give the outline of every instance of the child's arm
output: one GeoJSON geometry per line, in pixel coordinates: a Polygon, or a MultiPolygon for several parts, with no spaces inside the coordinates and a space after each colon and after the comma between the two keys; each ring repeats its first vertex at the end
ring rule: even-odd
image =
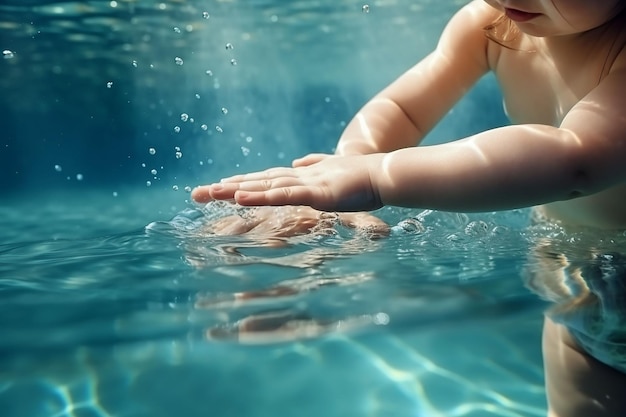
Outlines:
{"type": "Polygon", "coordinates": [[[441,145],[402,149],[390,153],[343,157],[333,156],[311,166],[296,168],[277,168],[258,173],[236,176],[209,187],[208,192],[215,199],[233,198],[242,205],[309,205],[318,209],[332,211],[367,210],[389,205],[457,211],[485,211],[523,207],[592,194],[626,181],[626,118],[623,113],[626,103],[626,64],[616,69],[570,111],[559,128],[543,125],[517,125],[490,130],[460,141],[441,145]]]}
{"type": "Polygon", "coordinates": [[[439,40],[435,50],[374,97],[359,111],[345,129],[337,145],[336,155],[349,155],[388,152],[402,148],[415,146],[474,84],[477,80],[489,70],[487,58],[487,40],[483,28],[495,20],[498,12],[481,0],[468,4],[456,13],[448,23],[439,40]]]}
{"type": "MultiPolygon", "coordinates": [[[[497,17],[497,12],[481,0],[475,0],[458,11],[447,25],[438,43],[436,50],[378,94],[363,107],[346,127],[337,145],[336,155],[354,155],[387,152],[416,145],[488,69],[487,52],[488,41],[482,29],[497,17]]],[[[328,155],[312,154],[294,161],[293,166],[307,166],[325,159],[328,155]]],[[[209,194],[209,187],[197,187],[191,195],[196,202],[207,202],[215,198],[209,194]]]]}

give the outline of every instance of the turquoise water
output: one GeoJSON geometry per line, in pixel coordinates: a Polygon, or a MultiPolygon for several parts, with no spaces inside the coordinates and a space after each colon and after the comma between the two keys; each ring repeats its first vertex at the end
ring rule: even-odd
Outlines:
{"type": "Polygon", "coordinates": [[[545,413],[540,346],[541,316],[545,305],[525,288],[519,276],[529,244],[541,231],[528,232],[525,212],[467,215],[385,209],[377,213],[395,227],[390,238],[375,240],[338,226],[336,233],[283,239],[284,247],[268,247],[262,237],[216,237],[202,232],[202,227],[232,207],[166,207],[161,216],[143,227],[133,227],[147,217],[146,194],[109,196],[90,193],[44,206],[14,202],[1,208],[3,229],[14,232],[0,248],[1,360],[0,406],[6,416],[228,416],[313,415],[406,416],[539,416],[545,413]],[[168,219],[169,209],[177,213],[168,219]]]}
{"type": "MultiPolygon", "coordinates": [[[[442,25],[461,2],[410,1],[346,2],[214,1],[95,1],[78,3],[13,0],[0,5],[1,72],[0,231],[0,408],[4,417],[163,416],[544,416],[546,411],[540,343],[542,316],[547,304],[526,288],[523,278],[531,248],[544,239],[577,241],[560,230],[530,225],[528,210],[497,213],[460,214],[386,208],[374,213],[392,225],[392,235],[381,240],[338,225],[304,236],[277,238],[270,235],[214,236],[207,231],[211,223],[231,215],[249,216],[251,212],[226,204],[197,206],[189,202],[188,187],[238,172],[286,163],[307,152],[330,152],[348,118],[375,92],[432,49],[442,25]]],[[[427,139],[433,144],[506,123],[493,78],[484,78],[427,139]]]]}

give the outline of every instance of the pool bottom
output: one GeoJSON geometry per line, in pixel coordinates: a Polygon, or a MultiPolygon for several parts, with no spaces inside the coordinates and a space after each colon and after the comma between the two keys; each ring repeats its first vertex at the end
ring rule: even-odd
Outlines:
{"type": "Polygon", "coordinates": [[[316,339],[265,345],[246,345],[224,342],[193,340],[164,340],[109,347],[78,348],[74,350],[15,357],[0,389],[0,404],[6,416],[169,416],[183,415],[191,417],[208,415],[266,417],[278,415],[329,416],[544,416],[545,404],[540,352],[539,345],[528,344],[528,340],[539,340],[541,319],[530,312],[516,319],[515,327],[506,321],[456,325],[452,324],[393,333],[383,329],[355,334],[332,334],[316,339]]]}

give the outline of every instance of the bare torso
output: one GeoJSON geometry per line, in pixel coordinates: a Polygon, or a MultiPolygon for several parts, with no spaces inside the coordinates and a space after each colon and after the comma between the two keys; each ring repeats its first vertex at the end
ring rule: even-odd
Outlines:
{"type": "MultiPolygon", "coordinates": [[[[513,123],[546,124],[558,127],[571,108],[597,86],[601,79],[617,66],[623,66],[626,61],[626,34],[623,29],[626,19],[622,14],[609,24],[580,35],[575,43],[563,42],[558,39],[532,38],[520,32],[511,50],[490,42],[488,53],[489,60],[503,92],[505,110],[513,123]]],[[[611,229],[626,228],[626,184],[619,184],[599,193],[574,199],[546,204],[538,208],[545,216],[567,224],[611,229]]]]}

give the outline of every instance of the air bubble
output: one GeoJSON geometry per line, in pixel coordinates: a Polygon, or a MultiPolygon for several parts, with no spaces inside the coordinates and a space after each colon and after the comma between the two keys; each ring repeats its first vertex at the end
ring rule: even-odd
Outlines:
{"type": "Polygon", "coordinates": [[[131,63],[132,66],[136,68],[137,66],[138,68],[138,62],[135,60],[134,59],[131,63]]]}
{"type": "Polygon", "coordinates": [[[231,59],[230,62],[230,63],[232,66],[236,66],[238,63],[235,59],[231,59]]]}
{"type": "Polygon", "coordinates": [[[156,149],[154,148],[149,148],[148,151],[150,155],[155,155],[156,153],[156,149]]]}
{"type": "Polygon", "coordinates": [[[182,129],[178,126],[175,126],[173,130],[174,130],[175,133],[179,133],[181,130],[182,129]]]}
{"type": "Polygon", "coordinates": [[[77,174],[76,175],[76,180],[81,181],[84,179],[83,174],[79,173],[77,174]]]}
{"type": "Polygon", "coordinates": [[[367,4],[366,4],[362,6],[362,12],[365,13],[369,13],[370,11],[370,6],[367,4]]]}
{"type": "Polygon", "coordinates": [[[115,191],[112,193],[113,197],[118,197],[118,192],[115,191]]]}
{"type": "Polygon", "coordinates": [[[175,57],[174,61],[176,65],[182,66],[184,63],[183,59],[179,57],[175,57]]]}
{"type": "Polygon", "coordinates": [[[206,124],[202,124],[201,127],[202,130],[206,131],[208,130],[208,126],[206,124]]]}
{"type": "Polygon", "coordinates": [[[224,115],[228,114],[228,109],[224,107],[223,108],[222,106],[221,111],[224,115]]]}
{"type": "Polygon", "coordinates": [[[3,50],[2,54],[4,59],[10,59],[14,58],[15,55],[13,51],[9,50],[3,50]]]}
{"type": "Polygon", "coordinates": [[[181,121],[186,122],[189,120],[189,115],[185,113],[182,113],[180,116],[181,121]]]}
{"type": "Polygon", "coordinates": [[[244,156],[248,156],[250,153],[250,149],[246,147],[241,146],[243,147],[241,147],[241,151],[243,155],[244,156]]]}
{"type": "Polygon", "coordinates": [[[208,19],[210,18],[210,14],[208,12],[204,11],[202,14],[202,16],[204,19],[208,19]]]}
{"type": "Polygon", "coordinates": [[[60,172],[62,171],[62,167],[59,165],[55,165],[54,168],[56,172],[60,172]]]}
{"type": "Polygon", "coordinates": [[[175,154],[176,159],[181,159],[183,155],[182,152],[178,151],[175,154]]]}
{"type": "Polygon", "coordinates": [[[174,27],[173,29],[175,33],[181,33],[181,29],[177,27],[174,27]]]}
{"type": "Polygon", "coordinates": [[[173,185],[172,188],[174,191],[178,191],[179,188],[178,185],[173,185]]]}
{"type": "Polygon", "coordinates": [[[219,133],[223,133],[223,129],[222,127],[218,125],[218,126],[215,127],[215,130],[219,133]]]}
{"type": "Polygon", "coordinates": [[[213,72],[211,70],[207,70],[206,69],[205,74],[209,76],[213,76],[213,72]]]}
{"type": "Polygon", "coordinates": [[[200,99],[201,98],[200,94],[196,93],[195,96],[196,99],[200,99]]]}
{"type": "Polygon", "coordinates": [[[157,175],[158,171],[155,169],[153,169],[150,171],[152,175],[157,175]]]}
{"type": "Polygon", "coordinates": [[[190,186],[185,186],[184,190],[187,192],[191,192],[191,190],[192,190],[190,186]]]}
{"type": "Polygon", "coordinates": [[[151,181],[146,181],[146,186],[149,187],[152,185],[151,181]]]}
{"type": "Polygon", "coordinates": [[[107,82],[106,86],[108,87],[106,88],[110,88],[108,89],[112,88],[113,84],[112,80],[111,82],[110,80],[109,82],[107,82]]]}
{"type": "Polygon", "coordinates": [[[404,232],[417,234],[422,233],[426,230],[422,223],[418,220],[414,218],[409,218],[411,219],[406,219],[399,222],[398,225],[404,232]]]}
{"type": "Polygon", "coordinates": [[[487,223],[483,221],[471,221],[465,228],[465,234],[476,237],[485,235],[489,232],[489,227],[487,223]]]}

